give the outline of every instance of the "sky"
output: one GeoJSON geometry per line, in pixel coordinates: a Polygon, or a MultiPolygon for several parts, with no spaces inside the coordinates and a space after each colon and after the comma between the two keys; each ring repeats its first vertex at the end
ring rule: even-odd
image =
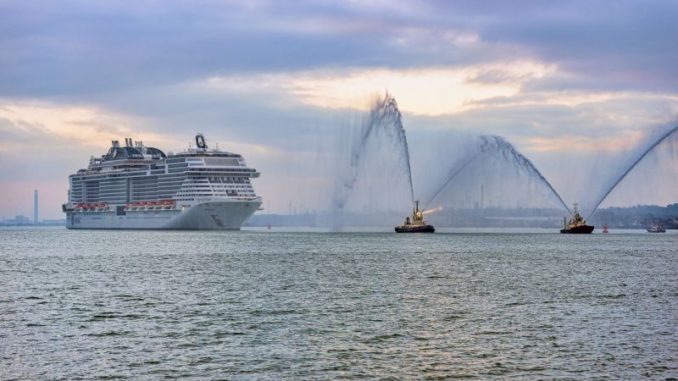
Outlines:
{"type": "MultiPolygon", "coordinates": [[[[263,175],[253,183],[268,212],[322,210],[329,183],[325,152],[336,137],[358,120],[376,94],[390,93],[397,99],[410,142],[423,142],[457,133],[501,135],[514,144],[571,202],[595,173],[575,170],[568,163],[623,163],[620,158],[659,131],[678,125],[678,51],[675,40],[678,35],[678,1],[614,1],[380,1],[108,1],[0,1],[0,216],[31,215],[33,189],[41,193],[41,218],[61,218],[60,205],[67,200],[68,175],[85,166],[90,156],[102,155],[114,140],[130,137],[167,151],[181,151],[198,131],[204,133],[209,144],[242,154],[263,175]]],[[[659,203],[678,199],[675,189],[655,180],[659,203]]]]}

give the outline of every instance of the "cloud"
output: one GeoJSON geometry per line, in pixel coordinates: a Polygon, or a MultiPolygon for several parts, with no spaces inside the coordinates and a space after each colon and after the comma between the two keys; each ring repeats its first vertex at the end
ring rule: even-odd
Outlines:
{"type": "Polygon", "coordinates": [[[568,152],[572,153],[591,152],[612,151],[614,152],[625,151],[637,146],[644,139],[644,134],[639,131],[634,131],[625,135],[611,136],[605,139],[605,144],[601,144],[600,140],[594,140],[588,137],[576,136],[559,136],[551,138],[528,138],[525,145],[527,151],[536,152],[568,152]]]}
{"type": "Polygon", "coordinates": [[[427,115],[439,115],[456,113],[464,110],[468,104],[499,97],[511,97],[518,94],[523,83],[548,76],[556,70],[554,66],[531,61],[518,61],[463,67],[438,67],[396,70],[387,68],[375,69],[349,69],[316,71],[241,77],[213,77],[204,82],[203,86],[233,91],[241,89],[276,92],[281,93],[286,92],[296,97],[299,102],[317,107],[333,109],[366,109],[373,95],[388,91],[396,94],[402,111],[414,114],[427,115]]]}
{"type": "Polygon", "coordinates": [[[67,149],[84,146],[89,147],[108,147],[111,139],[135,135],[157,141],[165,141],[166,137],[148,132],[143,132],[138,128],[146,124],[138,118],[127,115],[123,115],[94,106],[83,106],[61,105],[44,102],[8,101],[0,101],[0,132],[5,139],[0,143],[0,152],[4,153],[34,150],[42,151],[58,147],[67,149]]]}
{"type": "Polygon", "coordinates": [[[678,74],[672,66],[678,59],[673,39],[678,32],[678,26],[671,16],[678,12],[678,4],[670,1],[618,1],[613,5],[600,1],[551,2],[537,6],[530,2],[423,1],[380,2],[376,3],[304,1],[289,3],[262,1],[141,2],[123,3],[112,1],[87,2],[65,0],[36,5],[29,2],[5,2],[0,4],[0,14],[4,14],[0,37],[3,53],[0,57],[0,95],[7,97],[37,97],[85,98],[92,95],[173,84],[210,77],[347,68],[408,70],[488,64],[500,60],[542,62],[576,74],[572,81],[555,84],[561,88],[575,85],[603,90],[672,91],[678,86],[678,74]]]}

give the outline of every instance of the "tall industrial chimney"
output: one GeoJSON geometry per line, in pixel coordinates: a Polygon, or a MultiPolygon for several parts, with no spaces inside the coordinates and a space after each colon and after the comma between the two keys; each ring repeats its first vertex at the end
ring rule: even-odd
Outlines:
{"type": "Polygon", "coordinates": [[[39,220],[38,221],[39,216],[38,203],[38,189],[34,190],[34,213],[33,220],[35,224],[38,224],[39,220]]]}

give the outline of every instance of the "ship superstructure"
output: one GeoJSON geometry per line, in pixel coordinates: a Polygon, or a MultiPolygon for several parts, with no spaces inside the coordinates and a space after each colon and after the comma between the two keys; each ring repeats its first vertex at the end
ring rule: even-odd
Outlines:
{"type": "Polygon", "coordinates": [[[594,226],[588,225],[584,219],[580,214],[577,207],[576,202],[574,205],[573,214],[569,221],[564,220],[564,224],[563,229],[560,230],[560,233],[565,234],[590,234],[594,231],[594,226]]]}
{"type": "Polygon", "coordinates": [[[255,169],[248,167],[243,157],[238,154],[208,148],[203,135],[198,133],[195,138],[196,147],[176,154],[167,155],[159,149],[145,146],[142,142],[126,138],[124,146],[117,141],[112,141],[112,146],[104,156],[91,158],[88,167],[68,176],[70,185],[67,203],[63,205],[68,228],[135,229],[200,229],[237,230],[258,209],[263,200],[256,195],[250,181],[260,175],[255,169]]]}

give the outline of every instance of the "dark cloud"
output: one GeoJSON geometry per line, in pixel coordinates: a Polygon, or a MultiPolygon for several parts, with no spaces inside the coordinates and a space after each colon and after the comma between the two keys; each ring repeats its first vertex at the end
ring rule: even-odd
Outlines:
{"type": "Polygon", "coordinates": [[[600,87],[602,83],[609,88],[633,90],[638,89],[672,91],[678,86],[678,73],[674,64],[678,59],[678,51],[675,47],[675,37],[678,33],[678,23],[674,22],[678,14],[678,2],[653,0],[649,1],[614,1],[494,2],[490,5],[486,2],[442,2],[440,6],[465,13],[470,17],[469,27],[477,27],[483,39],[488,42],[506,44],[524,47],[540,59],[558,64],[562,69],[575,73],[592,88],[600,87]]]}
{"type": "Polygon", "coordinates": [[[0,89],[1,95],[13,97],[59,96],[119,91],[148,86],[155,86],[209,76],[238,73],[291,71],[330,67],[365,66],[407,67],[467,64],[529,55],[556,64],[585,78],[595,87],[603,81],[607,86],[659,90],[676,89],[678,73],[673,66],[678,57],[673,39],[678,33],[678,3],[670,1],[625,1],[487,2],[465,1],[397,2],[376,6],[357,3],[304,1],[291,3],[265,2],[156,2],[148,1],[123,3],[110,1],[88,2],[68,0],[53,2],[3,2],[0,6],[1,21],[0,26],[0,89]],[[481,39],[479,43],[461,46],[449,38],[456,33],[476,34],[481,39]]]}
{"type": "Polygon", "coordinates": [[[63,1],[36,6],[28,3],[4,3],[0,9],[4,19],[1,41],[3,52],[0,63],[4,69],[0,74],[0,85],[5,96],[35,96],[116,91],[145,86],[180,82],[189,79],[220,74],[290,70],[327,66],[386,64],[390,55],[379,41],[384,38],[378,33],[363,33],[340,14],[316,15],[317,11],[308,12],[292,4],[288,10],[267,6],[249,8],[229,3],[204,2],[196,4],[192,2],[120,4],[116,2],[87,3],[74,1],[63,1]]]}

